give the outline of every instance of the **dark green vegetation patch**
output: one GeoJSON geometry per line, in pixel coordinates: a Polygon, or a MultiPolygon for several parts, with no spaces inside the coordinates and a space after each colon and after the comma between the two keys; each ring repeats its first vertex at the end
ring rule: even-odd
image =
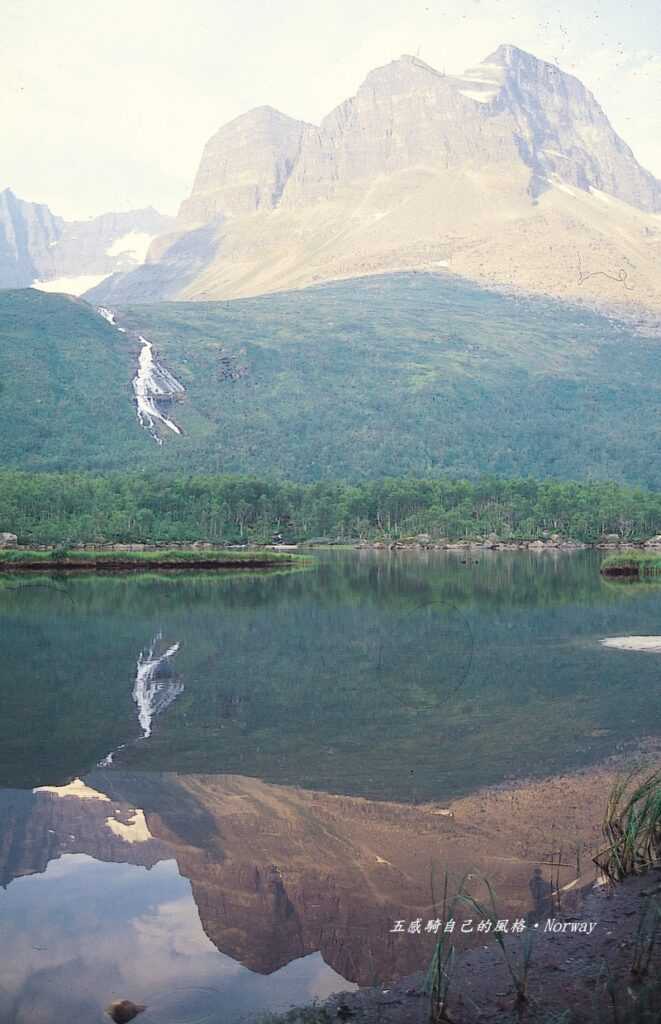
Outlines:
{"type": "Polygon", "coordinates": [[[628,543],[661,534],[661,494],[604,482],[586,483],[486,478],[473,482],[440,478],[434,479],[396,478],[357,483],[326,482],[304,484],[246,477],[173,473],[32,473],[0,469],[0,530],[17,534],[20,544],[56,544],[62,547],[80,542],[269,542],[275,536],[288,542],[367,538],[408,538],[427,532],[431,539],[490,537],[495,532],[501,540],[559,536],[592,543],[605,535],[628,543]]]}
{"type": "Polygon", "coordinates": [[[601,565],[601,574],[616,576],[655,576],[661,574],[661,550],[643,551],[634,549],[618,552],[605,558],[601,565]]]}
{"type": "Polygon", "coordinates": [[[0,336],[4,367],[0,414],[4,464],[29,468],[145,468],[252,474],[302,481],[416,475],[476,478],[482,475],[612,479],[661,488],[661,468],[656,457],[661,439],[661,346],[606,318],[552,301],[516,299],[492,294],[464,282],[423,274],[402,274],[330,284],[290,293],[229,302],[141,305],[117,311],[119,322],[153,340],[159,358],[188,389],[171,413],[185,436],[166,435],[162,449],[137,424],[130,385],[137,358],[136,346],[78,300],[30,291],[0,293],[0,336]]]}

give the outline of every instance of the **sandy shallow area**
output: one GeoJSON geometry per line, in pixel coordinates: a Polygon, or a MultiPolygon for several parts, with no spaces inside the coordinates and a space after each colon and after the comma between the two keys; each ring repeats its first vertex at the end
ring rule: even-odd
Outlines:
{"type": "Polygon", "coordinates": [[[603,646],[621,650],[637,651],[661,653],[661,636],[626,636],[624,637],[614,637],[606,638],[600,641],[603,646]]]}

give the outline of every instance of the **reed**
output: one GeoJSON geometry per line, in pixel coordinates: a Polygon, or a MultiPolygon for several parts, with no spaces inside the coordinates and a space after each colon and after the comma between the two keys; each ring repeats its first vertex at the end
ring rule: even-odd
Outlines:
{"type": "MultiPolygon", "coordinates": [[[[448,999],[455,965],[456,951],[449,934],[445,932],[445,926],[451,916],[458,899],[458,893],[449,903],[448,898],[448,874],[446,869],[444,876],[442,904],[439,912],[436,906],[433,866],[432,865],[430,882],[434,912],[441,923],[436,943],[429,967],[425,986],[430,995],[430,1024],[441,1024],[450,1020],[447,1013],[448,999]]],[[[464,883],[462,879],[460,892],[464,883]]]]}
{"type": "Polygon", "coordinates": [[[638,922],[637,932],[634,941],[634,949],[631,970],[631,974],[637,979],[641,979],[647,975],[651,966],[653,953],[661,930],[661,901],[647,897],[642,907],[638,922]]]}
{"type": "Polygon", "coordinates": [[[608,845],[594,857],[595,863],[612,882],[619,881],[628,876],[643,873],[652,867],[661,864],[661,771],[655,771],[641,779],[641,769],[636,769],[615,784],[609,796],[602,831],[608,845]]]}
{"type": "Polygon", "coordinates": [[[488,903],[484,904],[468,893],[460,893],[458,898],[491,923],[491,932],[494,936],[502,953],[507,969],[516,991],[516,1002],[519,1007],[526,1003],[528,999],[528,980],[532,957],[534,938],[534,932],[528,928],[523,934],[521,941],[521,960],[514,957],[502,933],[495,928],[499,919],[494,890],[487,878],[481,878],[488,892],[488,903]]]}

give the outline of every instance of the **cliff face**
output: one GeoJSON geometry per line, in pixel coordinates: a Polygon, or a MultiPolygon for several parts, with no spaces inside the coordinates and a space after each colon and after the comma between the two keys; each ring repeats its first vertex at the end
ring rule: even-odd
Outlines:
{"type": "Polygon", "coordinates": [[[504,45],[462,78],[446,76],[415,57],[405,56],[369,73],[356,95],[336,108],[317,127],[293,120],[268,107],[258,108],[224,126],[206,145],[190,198],[183,205],[178,224],[207,222],[217,215],[231,216],[279,207],[295,210],[321,199],[329,199],[345,186],[418,167],[442,170],[481,170],[490,165],[504,171],[521,162],[529,168],[537,191],[551,175],[582,189],[597,188],[643,210],[661,211],[661,185],[638,164],[628,146],[617,136],[592,94],[575,77],[512,46],[504,45]]]}
{"type": "Polygon", "coordinates": [[[661,306],[661,183],[637,163],[590,92],[573,76],[512,46],[503,45],[478,66],[457,77],[444,75],[415,57],[405,56],[369,73],[356,95],[338,106],[315,128],[265,107],[252,111],[221,129],[206,146],[190,198],[183,203],[174,233],[157,241],[150,251],[150,266],[103,284],[91,297],[115,301],[161,298],[218,299],[300,287],[319,281],[406,269],[449,269],[476,280],[555,295],[661,306]],[[180,254],[189,232],[207,223],[203,254],[195,244],[195,265],[185,266],[180,254]],[[590,259],[589,278],[577,271],[577,252],[590,259]],[[623,288],[620,270],[625,269],[628,286],[623,288]]]}
{"type": "Polygon", "coordinates": [[[631,150],[615,132],[594,96],[575,77],[512,46],[502,46],[482,65],[499,76],[500,88],[493,101],[494,106],[505,111],[510,122],[508,127],[517,145],[521,159],[530,167],[533,177],[532,192],[544,191],[552,178],[587,192],[592,188],[603,191],[639,209],[655,213],[661,210],[661,183],[637,162],[631,150]]]}
{"type": "Polygon", "coordinates": [[[190,198],[182,204],[177,223],[178,228],[204,225],[218,216],[228,217],[254,213],[259,210],[270,210],[277,206],[292,170],[299,156],[301,140],[307,126],[266,105],[253,110],[222,127],[205,146],[190,198]]]}
{"type": "Polygon", "coordinates": [[[40,275],[38,267],[49,262],[51,258],[50,250],[62,235],[63,225],[61,218],[54,217],[46,205],[21,201],[11,190],[7,189],[0,193],[0,288],[24,287],[40,275]]]}
{"type": "Polygon", "coordinates": [[[152,239],[170,228],[172,219],[162,215],[152,208],[141,210],[105,214],[89,220],[68,222],[52,214],[48,206],[21,200],[10,189],[0,192],[0,288],[29,287],[35,280],[43,283],[84,276],[102,277],[115,272],[128,272],[142,263],[148,246],[152,239]]]}

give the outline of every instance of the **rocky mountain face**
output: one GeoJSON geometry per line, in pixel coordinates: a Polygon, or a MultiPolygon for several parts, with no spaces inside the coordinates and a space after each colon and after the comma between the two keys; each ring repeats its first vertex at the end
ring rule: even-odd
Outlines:
{"type": "Polygon", "coordinates": [[[52,213],[47,206],[22,200],[8,188],[0,193],[0,288],[28,287],[36,281],[46,286],[51,282],[56,289],[59,281],[78,278],[102,278],[114,272],[127,272],[141,264],[150,242],[169,228],[172,221],[152,208],[118,213],[108,213],[89,220],[68,222],[52,213]]]}
{"type": "Polygon", "coordinates": [[[190,198],[182,203],[177,224],[196,226],[207,224],[217,216],[229,217],[273,209],[278,205],[292,170],[298,159],[305,130],[313,127],[289,117],[268,106],[255,109],[224,126],[206,144],[190,198]]]}
{"type": "Polygon", "coordinates": [[[661,184],[639,166],[628,147],[618,138],[597,102],[578,80],[512,46],[502,46],[483,63],[460,79],[443,75],[415,57],[405,57],[370,73],[355,97],[338,107],[317,128],[308,128],[304,136],[300,156],[283,197],[283,206],[296,207],[313,200],[330,198],[342,184],[405,171],[416,165],[477,172],[488,166],[524,164],[531,173],[530,190],[533,195],[546,188],[553,175],[581,189],[597,188],[645,210],[661,210],[661,184]]]}
{"type": "Polygon", "coordinates": [[[46,205],[26,202],[16,197],[10,189],[5,189],[0,195],[0,286],[6,288],[27,286],[39,276],[38,266],[50,260],[50,248],[54,246],[62,233],[63,221],[52,214],[46,205]]]}
{"type": "Polygon", "coordinates": [[[206,146],[190,197],[183,203],[173,231],[153,244],[145,268],[108,279],[92,296],[105,301],[229,298],[300,287],[319,281],[406,269],[447,269],[480,281],[562,296],[661,305],[661,182],[639,165],[628,146],[619,138],[592,94],[573,75],[506,44],[460,78],[442,74],[415,57],[406,56],[370,73],[356,94],[332,111],[318,127],[294,120],[266,106],[252,111],[221,128],[206,146]]]}

